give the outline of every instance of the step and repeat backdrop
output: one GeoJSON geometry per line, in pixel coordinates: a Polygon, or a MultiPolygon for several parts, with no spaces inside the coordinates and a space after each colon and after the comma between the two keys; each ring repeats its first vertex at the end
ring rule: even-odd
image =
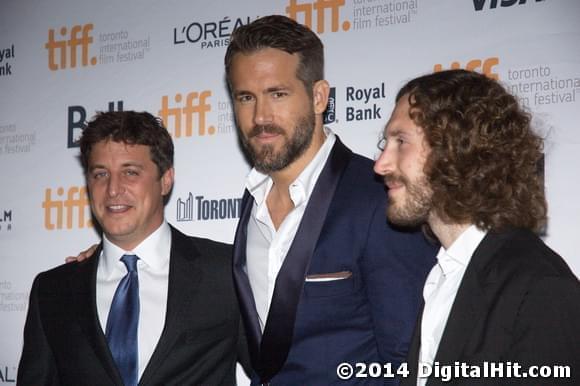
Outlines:
{"type": "Polygon", "coordinates": [[[376,143],[392,109],[395,92],[407,79],[436,70],[460,67],[482,72],[503,82],[534,115],[535,128],[546,138],[544,171],[550,218],[544,241],[563,256],[578,276],[580,269],[577,241],[580,230],[580,55],[580,0],[296,0],[140,1],[6,0],[0,2],[0,385],[15,383],[29,292],[34,275],[64,262],[64,257],[74,254],[99,240],[92,225],[84,179],[78,159],[78,142],[84,123],[100,110],[147,110],[163,119],[176,145],[176,184],[166,208],[166,220],[186,233],[232,243],[245,177],[250,168],[241,152],[224,77],[223,58],[232,30],[268,14],[286,14],[316,31],[326,46],[326,76],[332,87],[327,123],[351,149],[373,158],[377,155],[376,143]]]}

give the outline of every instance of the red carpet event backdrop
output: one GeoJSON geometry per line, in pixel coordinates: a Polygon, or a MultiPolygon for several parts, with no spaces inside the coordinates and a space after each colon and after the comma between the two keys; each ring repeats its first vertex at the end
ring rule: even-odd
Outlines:
{"type": "Polygon", "coordinates": [[[377,155],[376,143],[393,107],[395,93],[406,80],[425,73],[454,67],[479,71],[504,83],[534,115],[535,128],[546,138],[544,174],[549,207],[549,223],[544,240],[567,260],[577,276],[580,272],[580,256],[577,245],[580,232],[580,52],[580,0],[308,0],[134,1],[8,0],[0,5],[0,385],[15,383],[30,286],[36,273],[63,263],[65,256],[74,254],[99,240],[92,224],[77,143],[84,123],[100,110],[146,110],[163,119],[176,145],[176,183],[165,212],[168,221],[186,233],[232,243],[246,174],[250,169],[238,144],[232,108],[224,78],[223,59],[230,33],[237,27],[269,14],[284,14],[312,28],[324,41],[326,52],[326,76],[332,87],[326,122],[351,149],[373,158],[377,155]]]}

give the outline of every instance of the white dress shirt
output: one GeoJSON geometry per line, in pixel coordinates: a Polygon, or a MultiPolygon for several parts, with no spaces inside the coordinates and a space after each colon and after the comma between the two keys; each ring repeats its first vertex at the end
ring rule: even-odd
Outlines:
{"type": "MultiPolygon", "coordinates": [[[[423,295],[425,303],[421,324],[421,344],[419,354],[419,363],[425,363],[432,366],[451,309],[464,274],[473,254],[487,232],[479,230],[475,225],[470,225],[452,244],[447,251],[441,246],[437,256],[438,263],[433,267],[428,276],[424,288],[423,295]]],[[[427,378],[418,378],[418,386],[426,385],[427,378]]]]}
{"type": "Polygon", "coordinates": [[[262,331],[264,330],[277,276],[295,236],[312,192],[320,174],[329,156],[336,139],[335,134],[325,127],[326,140],[313,159],[289,187],[289,193],[294,207],[276,230],[271,219],[267,205],[266,199],[273,185],[272,179],[267,175],[252,169],[246,180],[246,187],[255,200],[247,226],[246,268],[256,305],[262,331]]]}
{"type": "Polygon", "coordinates": [[[139,292],[140,308],[138,330],[138,373],[139,379],[151,357],[161,335],[164,326],[166,310],[168,287],[169,263],[171,244],[171,229],[165,220],[162,225],[135,248],[131,251],[125,251],[114,244],[103,235],[103,249],[97,270],[97,285],[96,289],[97,309],[102,330],[106,332],[106,323],[115,291],[120,281],[127,273],[126,265],[119,259],[125,254],[133,254],[138,256],[137,266],[139,282],[139,292]]]}

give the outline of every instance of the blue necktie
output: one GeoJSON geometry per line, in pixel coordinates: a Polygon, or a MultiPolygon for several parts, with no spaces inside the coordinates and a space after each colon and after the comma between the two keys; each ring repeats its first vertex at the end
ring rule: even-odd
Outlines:
{"type": "Polygon", "coordinates": [[[125,255],[120,259],[125,265],[128,271],[119,284],[114,295],[108,317],[106,329],[106,336],[110,350],[120,372],[125,386],[136,386],[138,379],[138,344],[137,337],[139,313],[139,286],[137,269],[136,265],[138,257],[134,255],[125,255]]]}

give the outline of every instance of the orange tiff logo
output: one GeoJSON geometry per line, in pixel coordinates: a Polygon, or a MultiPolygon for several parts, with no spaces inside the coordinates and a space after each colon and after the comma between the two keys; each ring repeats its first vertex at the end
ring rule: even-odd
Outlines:
{"type": "Polygon", "coordinates": [[[97,65],[97,57],[91,57],[89,63],[89,48],[93,42],[93,38],[90,33],[93,29],[93,23],[83,25],[75,25],[69,31],[66,26],[59,29],[59,38],[55,37],[55,29],[49,29],[48,34],[48,40],[44,47],[48,50],[48,66],[51,71],[55,71],[60,69],[73,68],[77,68],[77,62],[80,57],[80,66],[97,65]]]}
{"type": "MultiPolygon", "coordinates": [[[[497,80],[499,77],[497,73],[493,72],[493,67],[499,64],[499,57],[492,57],[484,60],[476,59],[471,60],[466,63],[465,67],[461,66],[460,62],[455,61],[451,63],[450,69],[459,69],[463,68],[469,71],[478,71],[480,68],[480,72],[490,78],[497,80]]],[[[438,72],[443,70],[443,66],[440,64],[435,64],[434,68],[434,72],[438,72]]]]}
{"type": "Polygon", "coordinates": [[[174,107],[169,107],[169,96],[162,96],[161,109],[157,112],[170,132],[169,128],[170,118],[173,122],[173,137],[180,138],[183,134],[186,138],[194,135],[194,117],[197,117],[197,135],[202,136],[215,134],[216,130],[214,126],[206,127],[206,114],[212,110],[212,106],[208,103],[208,99],[212,94],[210,90],[206,90],[199,92],[191,92],[186,95],[184,104],[184,99],[181,93],[176,94],[173,99],[176,104],[174,107]],[[185,125],[185,133],[182,132],[185,125]]]}
{"type": "MultiPolygon", "coordinates": [[[[346,0],[318,0],[311,2],[306,2],[298,4],[296,0],[290,0],[289,4],[286,8],[286,12],[289,17],[299,22],[298,18],[298,14],[303,14],[303,24],[309,28],[314,30],[313,25],[313,14],[316,10],[316,32],[320,34],[325,32],[326,10],[329,9],[331,17],[331,32],[338,32],[340,21],[340,8],[344,6],[346,0]]],[[[347,20],[342,23],[342,31],[348,31],[351,26],[350,22],[347,20]]]]}
{"type": "Polygon", "coordinates": [[[44,227],[48,230],[63,229],[64,226],[67,229],[72,229],[75,223],[78,228],[92,227],[92,223],[90,215],[90,207],[87,192],[85,187],[76,187],[74,186],[69,188],[66,194],[66,198],[64,197],[65,189],[61,187],[56,189],[56,197],[53,198],[53,190],[48,187],[45,191],[45,197],[41,207],[44,209],[44,227]],[[66,217],[66,224],[63,224],[64,217],[66,217]]]}

